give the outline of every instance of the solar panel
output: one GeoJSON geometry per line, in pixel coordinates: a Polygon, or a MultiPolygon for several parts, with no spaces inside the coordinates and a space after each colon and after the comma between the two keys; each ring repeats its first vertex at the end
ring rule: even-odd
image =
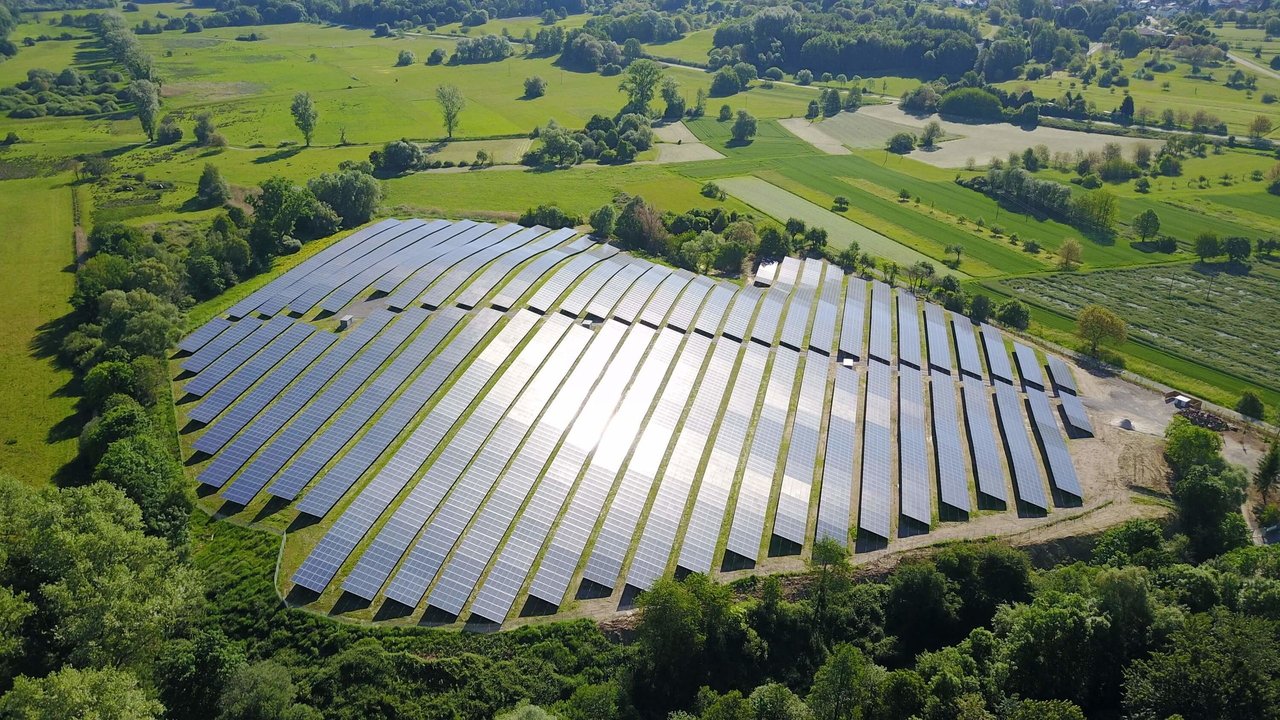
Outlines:
{"type": "Polygon", "coordinates": [[[900,363],[905,363],[916,369],[922,368],[921,349],[921,338],[919,318],[919,304],[917,299],[909,293],[901,292],[897,294],[898,324],[898,355],[900,363]]]}
{"type": "Polygon", "coordinates": [[[1022,378],[1024,384],[1043,390],[1046,386],[1043,372],[1033,349],[1021,343],[1013,342],[1014,359],[1018,365],[1019,374],[1022,378]]]}
{"type": "Polygon", "coordinates": [[[820,540],[830,538],[847,546],[849,538],[849,522],[854,472],[859,378],[853,369],[837,365],[829,421],[817,521],[816,539],[820,540]]]}
{"type": "MultiPolygon", "coordinates": [[[[456,267],[468,267],[473,272],[495,256],[487,252],[507,236],[519,230],[519,226],[509,225],[494,230],[467,244],[456,248],[442,255],[409,276],[386,300],[388,307],[399,310],[417,304],[424,291],[443,276],[449,270],[456,267]],[[481,255],[481,259],[476,259],[475,255],[481,255]],[[475,264],[474,268],[468,261],[475,264]]],[[[443,303],[444,298],[437,298],[435,302],[443,303]]]]}
{"type": "Polygon", "coordinates": [[[490,246],[461,261],[436,281],[418,301],[424,306],[433,309],[443,307],[448,300],[483,269],[491,263],[511,252],[521,248],[528,244],[530,237],[528,233],[517,233],[513,236],[490,246]]]}
{"type": "Polygon", "coordinates": [[[763,291],[753,287],[748,287],[739,291],[735,296],[722,332],[725,337],[741,342],[747,338],[746,332],[755,313],[757,305],[763,295],[763,291]]]}
{"type": "Polygon", "coordinates": [[[1079,396],[1060,391],[1059,396],[1068,425],[1078,433],[1093,436],[1094,430],[1079,396]]]}
{"type": "Polygon", "coordinates": [[[952,323],[959,361],[961,371],[979,379],[983,379],[985,375],[978,348],[972,322],[966,317],[953,314],[952,323]]]}
{"type": "Polygon", "coordinates": [[[1009,383],[1013,383],[1013,375],[1008,353],[1005,347],[1003,335],[992,326],[984,324],[980,327],[987,358],[987,363],[993,377],[1009,383]]]}
{"type": "Polygon", "coordinates": [[[696,478],[735,365],[741,346],[731,341],[716,342],[712,356],[697,387],[696,396],[676,439],[670,458],[661,474],[658,487],[627,575],[627,584],[640,589],[647,589],[665,573],[689,500],[690,491],[696,478]]]}
{"type": "Polygon", "coordinates": [[[779,498],[772,533],[801,546],[805,542],[812,488],[825,403],[829,365],[829,357],[816,353],[807,353],[786,459],[779,498]]]}
{"type": "Polygon", "coordinates": [[[391,271],[440,253],[442,247],[448,246],[450,238],[462,231],[447,221],[436,220],[405,236],[383,246],[345,269],[341,275],[347,278],[333,277],[330,284],[313,289],[290,304],[290,309],[296,313],[305,313],[318,302],[323,311],[333,313],[340,311],[368,287],[391,271]]]}
{"type": "Polygon", "coordinates": [[[521,264],[533,257],[542,253],[547,253],[574,234],[572,229],[565,229],[549,232],[539,225],[525,230],[514,237],[527,236],[536,239],[513,250],[497,260],[475,280],[467,285],[457,299],[457,304],[464,308],[470,309],[475,307],[496,288],[521,264]]]}
{"type": "MultiPolygon", "coordinates": [[[[598,422],[598,419],[574,419],[577,407],[571,412],[556,413],[555,424],[539,429],[546,437],[539,439],[531,438],[516,460],[525,467],[519,474],[530,481],[541,476],[536,489],[475,599],[472,609],[473,614],[499,622],[504,619],[528,576],[532,571],[533,562],[548,538],[552,526],[559,517],[578,474],[572,470],[573,462],[561,462],[558,456],[547,473],[542,471],[564,429],[573,423],[574,443],[581,439],[580,422],[598,422]],[[527,450],[532,444],[536,451],[527,450]]],[[[579,362],[580,369],[594,373],[585,381],[567,381],[566,386],[575,385],[581,388],[580,402],[614,352],[626,328],[622,324],[610,323],[604,326],[588,352],[594,355],[579,362]]],[[[597,385],[598,390],[610,381],[607,372],[597,385]]],[[[578,451],[570,449],[569,454],[576,455],[578,451]]],[[[621,367],[613,373],[621,374],[621,367]]],[[[585,414],[594,418],[594,412],[585,414]]],[[[475,581],[468,576],[473,586],[475,581]]]]}
{"type": "Polygon", "coordinates": [[[824,301],[820,301],[814,315],[808,348],[826,355],[831,355],[835,349],[835,333],[837,314],[837,310],[834,304],[824,301]]]}
{"type": "Polygon", "coordinates": [[[1027,433],[1022,405],[1016,390],[1010,385],[1003,383],[995,383],[995,396],[999,420],[1008,453],[1019,500],[1037,508],[1048,510],[1044,486],[1044,478],[1027,433]]]}
{"type": "Polygon", "coordinates": [[[274,318],[260,326],[186,383],[184,390],[188,394],[202,396],[211,390],[239,368],[255,354],[292,325],[292,321],[287,318],[274,318]]]}
{"type": "Polygon", "coordinates": [[[493,307],[503,311],[510,309],[533,285],[541,279],[554,267],[565,259],[590,249],[598,258],[603,259],[616,253],[616,249],[609,246],[601,246],[588,238],[582,237],[562,248],[555,249],[535,258],[527,265],[511,280],[507,282],[491,301],[493,307]]]}
{"type": "Polygon", "coordinates": [[[389,294],[393,293],[399,285],[416,272],[451,252],[495,231],[495,225],[488,223],[478,223],[471,221],[459,221],[439,234],[444,237],[444,242],[431,246],[425,247],[419,252],[404,258],[394,264],[384,273],[375,279],[372,287],[376,293],[389,294]]]}
{"type": "Polygon", "coordinates": [[[787,291],[779,288],[774,288],[764,292],[764,299],[751,331],[751,339],[767,347],[772,345],[778,332],[778,325],[787,301],[787,291]]]}
{"type": "Polygon", "coordinates": [[[820,296],[820,301],[836,306],[840,305],[843,288],[844,273],[838,266],[832,265],[828,265],[822,283],[820,296]]]}
{"type": "Polygon", "coordinates": [[[561,603],[615,483],[619,471],[660,388],[682,339],[680,333],[668,329],[659,333],[642,366],[635,372],[643,347],[633,354],[628,346],[646,344],[652,337],[647,328],[639,327],[634,330],[588,401],[583,414],[576,421],[548,474],[554,477],[576,477],[593,447],[595,452],[547,548],[529,589],[530,595],[555,605],[561,603]],[[636,377],[624,398],[621,391],[633,373],[636,377]],[[624,363],[615,371],[615,366],[620,360],[624,363]]]}
{"type": "Polygon", "coordinates": [[[294,323],[257,355],[235,372],[223,383],[188,412],[187,419],[207,424],[233,403],[252,386],[296,348],[314,332],[314,328],[308,324],[294,323]]]}
{"type": "Polygon", "coordinates": [[[814,301],[814,290],[805,288],[801,288],[796,291],[788,308],[780,335],[780,344],[798,351],[803,350],[807,347],[804,342],[805,335],[810,326],[810,319],[814,301]]]}
{"type": "Polygon", "coordinates": [[[1032,428],[1038,439],[1050,480],[1056,489],[1082,499],[1083,493],[1068,450],[1054,417],[1054,412],[1045,394],[1040,390],[1029,388],[1026,393],[1031,411],[1032,428]]]}
{"type": "MultiPolygon", "coordinates": [[[[236,402],[225,416],[210,426],[193,444],[194,449],[210,455],[218,450],[247,424],[290,383],[309,368],[311,363],[340,338],[336,334],[322,332],[314,334],[295,352],[291,353],[278,365],[273,368],[252,391],[240,398],[225,398],[227,403],[236,402]]],[[[210,396],[196,410],[203,412],[203,405],[212,402],[214,396],[210,396]]],[[[210,420],[217,415],[211,406],[208,416],[210,420]]]]}
{"type": "MultiPolygon", "coordinates": [[[[456,418],[438,422],[445,415],[455,411],[459,416],[467,407],[472,397],[460,397],[454,404],[440,402],[382,468],[365,486],[320,540],[293,576],[293,582],[317,592],[323,591],[352,552],[411,479],[456,418]]],[[[335,468],[317,483],[298,506],[299,511],[318,517],[324,515],[362,472],[398,438],[450,375],[472,352],[502,316],[497,311],[483,310],[475,316],[401,396],[393,406],[342,460],[335,468]],[[344,474],[344,465],[354,460],[363,461],[363,467],[354,467],[344,474]],[[342,487],[329,489],[330,478],[342,487]]],[[[458,382],[469,380],[478,393],[477,375],[495,370],[501,359],[498,353],[509,349],[504,341],[493,354],[483,351],[474,363],[480,366],[475,372],[469,368],[458,382]]],[[[522,313],[507,326],[514,327],[505,340],[528,330],[533,324],[527,313],[522,313]]],[[[367,593],[371,599],[379,587],[375,587],[367,593]]]]}
{"type": "Polygon", "coordinates": [[[583,253],[575,256],[566,263],[538,289],[528,303],[528,307],[539,313],[546,313],[550,308],[568,289],[575,281],[594,265],[606,259],[595,253],[583,253]]]}
{"type": "MultiPolygon", "coordinates": [[[[452,409],[463,400],[472,410],[466,422],[458,425],[452,438],[429,466],[426,472],[392,514],[361,557],[343,585],[344,590],[371,599],[467,468],[492,430],[572,323],[562,316],[553,316],[543,323],[506,369],[499,374],[494,361],[500,364],[503,360],[488,351],[501,339],[508,356],[514,349],[507,341],[522,338],[526,313],[518,313],[521,323],[513,326],[515,318],[481,355],[482,360],[471,366],[436,407],[439,411],[446,402],[445,411],[434,418],[454,424],[463,411],[452,409]],[[485,377],[478,377],[472,372],[478,367],[487,371],[485,377]],[[476,399],[488,384],[488,388],[477,404],[476,399]]],[[[423,432],[438,444],[449,431],[449,426],[432,424],[423,432]]],[[[435,446],[421,450],[419,445],[408,452],[411,465],[420,466],[435,446]]],[[[417,580],[401,568],[402,585],[417,580]]]]}
{"type": "Polygon", "coordinates": [[[360,390],[356,398],[332,420],[315,441],[282,471],[267,490],[271,495],[292,501],[298,494],[369,422],[373,416],[410,377],[414,372],[422,367],[444,339],[461,320],[463,313],[455,309],[449,309],[433,317],[429,325],[374,379],[360,390]]]}
{"type": "MultiPolygon", "coordinates": [[[[696,572],[709,572],[712,568],[717,543],[725,520],[728,499],[743,453],[747,433],[751,425],[769,353],[768,349],[754,343],[747,343],[726,408],[721,418],[716,438],[703,473],[694,508],[683,537],[678,563],[680,567],[696,572]]],[[[781,351],[785,355],[791,355],[790,351],[781,351]]]]}
{"type": "Polygon", "coordinates": [[[703,310],[698,316],[694,324],[694,330],[707,337],[714,337],[728,309],[730,302],[735,298],[735,293],[728,286],[721,284],[716,284],[705,303],[703,310]]]}
{"type": "Polygon", "coordinates": [[[782,289],[788,292],[796,284],[802,263],[797,258],[791,257],[785,257],[780,264],[778,273],[774,281],[773,285],[782,289]]]}
{"type": "Polygon", "coordinates": [[[197,374],[202,371],[243,339],[247,337],[261,326],[261,321],[250,318],[235,323],[199,350],[191,355],[181,363],[182,370],[197,374]]]}
{"type": "Polygon", "coordinates": [[[826,261],[816,258],[810,258],[803,261],[802,267],[798,283],[801,289],[817,290],[822,278],[823,272],[827,265],[826,261]]]}
{"type": "Polygon", "coordinates": [[[687,402],[691,399],[689,389],[697,386],[698,375],[711,348],[711,342],[703,336],[694,334],[689,337],[651,417],[645,425],[597,536],[583,574],[583,578],[612,589],[616,586],[660,465],[665,456],[687,402]]]}
{"type": "Polygon", "coordinates": [[[950,375],[935,369],[930,371],[933,433],[936,464],[941,502],[960,510],[969,511],[971,507],[966,468],[964,460],[965,444],[961,437],[955,385],[950,375]]]}
{"type": "Polygon", "coordinates": [[[930,496],[931,478],[929,467],[931,457],[927,445],[927,430],[925,420],[923,377],[920,371],[912,367],[904,366],[899,370],[899,437],[901,514],[926,526],[932,525],[931,500],[930,496]]]}
{"type": "Polygon", "coordinates": [[[210,478],[219,477],[218,486],[273,433],[310,399],[313,394],[334,375],[386,325],[393,315],[383,310],[370,316],[337,344],[337,348],[303,374],[302,369],[292,365],[290,357],[282,367],[279,380],[261,383],[223,418],[209,427],[193,445],[196,450],[210,454],[218,452],[264,408],[270,403],[275,403],[270,410],[271,423],[278,423],[267,432],[268,425],[255,426],[253,430],[236,441],[238,455],[248,451],[234,468],[227,465],[221,454],[204,471],[208,473],[213,466],[222,463],[216,472],[210,474],[210,478]],[[280,391],[296,380],[293,388],[281,398],[280,391]]]}
{"type": "Polygon", "coordinates": [[[676,301],[677,297],[693,278],[692,274],[682,270],[678,270],[666,277],[658,287],[654,295],[653,300],[646,304],[638,318],[639,322],[655,329],[662,327],[664,318],[668,315],[676,301]]]}
{"type": "Polygon", "coordinates": [[[358,230],[326,247],[281,275],[230,308],[227,314],[234,319],[240,319],[251,313],[265,301],[317,269],[373,236],[385,230],[400,224],[400,220],[388,219],[358,230]]]}
{"type": "Polygon", "coordinates": [[[1066,363],[1059,357],[1052,355],[1047,355],[1047,363],[1055,386],[1059,392],[1060,396],[1064,390],[1074,395],[1078,395],[1078,389],[1071,372],[1066,363]]]}
{"type": "Polygon", "coordinates": [[[983,494],[1003,502],[1007,502],[1005,472],[999,460],[1003,453],[998,446],[994,427],[991,420],[990,411],[992,405],[987,385],[980,380],[972,377],[962,376],[962,392],[964,400],[964,416],[978,488],[983,494]]]}
{"type": "Polygon", "coordinates": [[[607,318],[620,299],[635,282],[649,267],[648,263],[636,262],[627,262],[624,266],[604,288],[591,299],[585,310],[587,317],[602,320],[607,318]]]}
{"type": "MultiPolygon", "coordinates": [[[[232,484],[221,492],[224,498],[245,506],[352,396],[361,389],[389,358],[425,320],[427,313],[417,310],[404,315],[381,335],[325,388],[307,399],[306,404],[269,444],[259,443],[263,450],[244,469],[232,484]]],[[[224,451],[201,475],[212,474],[213,478],[229,479],[231,475],[221,476],[221,472],[233,471],[252,454],[246,446],[243,458],[236,452],[224,451]],[[219,472],[212,472],[216,465],[219,472]]]]}
{"type": "Polygon", "coordinates": [[[600,289],[625,266],[625,262],[614,257],[597,265],[586,273],[561,304],[560,311],[571,317],[576,317],[580,315],[592,298],[596,296],[600,289]]]}
{"type": "Polygon", "coordinates": [[[779,268],[779,262],[771,260],[761,262],[757,270],[754,281],[755,285],[762,287],[767,287],[773,284],[779,268]]]}
{"type": "Polygon", "coordinates": [[[879,281],[873,281],[871,307],[870,356],[881,360],[886,363],[892,360],[892,340],[893,332],[891,298],[892,292],[889,286],[879,281]]]}
{"type": "Polygon", "coordinates": [[[690,327],[697,312],[707,295],[716,284],[704,276],[697,276],[687,287],[680,297],[667,320],[667,326],[685,333],[690,327]]]}
{"type": "Polygon", "coordinates": [[[754,433],[739,488],[727,545],[728,550],[753,561],[757,559],[764,532],[764,525],[775,475],[778,467],[785,426],[791,403],[798,368],[799,354],[782,350],[775,354],[763,404],[754,425],[754,433]]]}
{"type": "Polygon", "coordinates": [[[931,367],[942,371],[948,374],[952,372],[951,346],[947,330],[946,316],[942,307],[933,303],[926,302],[924,306],[929,363],[931,367]]]}
{"type": "MultiPolygon", "coordinates": [[[[458,616],[539,476],[546,461],[602,370],[604,358],[578,357],[595,334],[581,327],[573,327],[545,362],[495,430],[440,509],[405,562],[402,571],[427,579],[439,577],[427,600],[430,605],[458,616]],[[455,549],[445,566],[450,547],[455,549]]],[[[398,574],[391,587],[400,581],[398,574]]]]}
{"type": "Polygon", "coordinates": [[[851,277],[846,293],[840,340],[840,354],[861,361],[865,356],[864,352],[866,313],[866,282],[856,277],[851,277]]]}
{"type": "Polygon", "coordinates": [[[201,348],[233,324],[231,321],[222,317],[215,317],[182,340],[178,345],[179,350],[188,353],[193,353],[201,348]]]}
{"type": "Polygon", "coordinates": [[[859,529],[886,539],[890,537],[893,474],[891,392],[891,371],[886,364],[869,363],[867,376],[866,407],[864,413],[863,455],[861,470],[861,497],[859,505],[859,529]]]}
{"type": "Polygon", "coordinates": [[[660,285],[671,273],[669,269],[660,266],[654,265],[636,281],[618,303],[613,312],[613,317],[627,323],[631,323],[635,321],[639,313],[660,285]]]}

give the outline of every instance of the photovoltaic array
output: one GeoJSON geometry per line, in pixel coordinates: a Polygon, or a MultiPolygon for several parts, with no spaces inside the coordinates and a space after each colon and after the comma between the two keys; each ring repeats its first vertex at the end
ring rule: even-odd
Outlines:
{"type": "Polygon", "coordinates": [[[1066,439],[1093,434],[1069,366],[1050,355],[1047,376],[1034,348],[1013,342],[1016,377],[1003,334],[887,284],[850,277],[819,259],[788,258],[761,266],[748,287],[637,259],[571,231],[467,221],[386,219],[335,241],[182,339],[172,365],[180,391],[192,399],[178,406],[195,479],[226,502],[225,512],[300,514],[316,525],[296,564],[281,568],[292,584],[326,598],[341,593],[392,607],[500,623],[520,612],[553,610],[576,598],[644,588],[675,571],[712,572],[769,563],[773,556],[802,553],[817,540],[889,542],[896,530],[927,531],[941,521],[963,520],[973,508],[1010,503],[1044,512],[1085,499],[1066,439]]]}

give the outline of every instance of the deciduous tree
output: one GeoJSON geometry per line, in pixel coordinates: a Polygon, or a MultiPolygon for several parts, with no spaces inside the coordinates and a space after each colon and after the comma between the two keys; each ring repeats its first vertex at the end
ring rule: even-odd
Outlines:
{"type": "Polygon", "coordinates": [[[1088,343],[1090,354],[1097,356],[1100,345],[1108,343],[1119,344],[1123,343],[1127,335],[1127,323],[1111,310],[1100,305],[1090,304],[1081,309],[1077,317],[1077,335],[1088,343]]]}
{"type": "Polygon", "coordinates": [[[440,108],[443,121],[446,129],[447,137],[451,139],[460,124],[460,115],[467,103],[461,90],[455,85],[446,84],[438,86],[435,91],[435,97],[440,108]]]}
{"type": "Polygon", "coordinates": [[[318,119],[318,112],[309,93],[301,92],[294,96],[291,106],[291,111],[295,125],[304,136],[305,144],[308,148],[311,143],[318,119]]]}

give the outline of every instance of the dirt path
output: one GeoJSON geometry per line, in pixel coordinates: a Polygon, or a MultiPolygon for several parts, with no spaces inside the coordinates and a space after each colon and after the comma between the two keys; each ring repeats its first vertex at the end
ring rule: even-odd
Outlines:
{"type": "Polygon", "coordinates": [[[1228,57],[1232,60],[1250,70],[1270,77],[1274,79],[1280,79],[1280,73],[1272,70],[1264,66],[1256,64],[1253,61],[1232,53],[1227,53],[1228,57]]]}

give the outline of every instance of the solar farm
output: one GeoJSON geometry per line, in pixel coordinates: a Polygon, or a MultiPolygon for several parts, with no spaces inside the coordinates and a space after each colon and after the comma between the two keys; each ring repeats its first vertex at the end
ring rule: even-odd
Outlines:
{"type": "Polygon", "coordinates": [[[572,231],[447,220],[386,220],[361,229],[295,266],[183,339],[176,357],[179,422],[195,481],[231,509],[262,503],[316,529],[315,540],[279,571],[293,597],[336,595],[413,614],[499,624],[526,614],[550,615],[572,601],[644,590],[666,575],[767,567],[772,557],[800,556],[818,539],[831,538],[862,552],[989,512],[1034,519],[1085,502],[1070,446],[1094,432],[1068,364],[907,292],[849,275],[817,258],[765,264],[747,287],[638,259],[572,231]]]}

